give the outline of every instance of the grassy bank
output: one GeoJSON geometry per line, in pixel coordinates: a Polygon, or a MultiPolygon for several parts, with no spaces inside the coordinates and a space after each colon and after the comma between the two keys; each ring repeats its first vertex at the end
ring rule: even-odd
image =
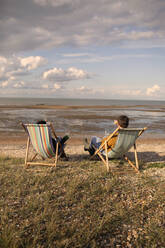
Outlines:
{"type": "Polygon", "coordinates": [[[129,170],[127,166],[121,165],[116,172],[115,176],[106,173],[106,169],[100,165],[100,161],[90,161],[86,160],[79,162],[60,162],[56,170],[49,168],[34,167],[26,170],[23,167],[23,160],[2,157],[0,163],[0,247],[6,248],[23,247],[125,247],[165,247],[165,182],[161,175],[161,169],[165,173],[165,164],[154,164],[146,166],[139,175],[135,174],[133,170],[129,170]]]}

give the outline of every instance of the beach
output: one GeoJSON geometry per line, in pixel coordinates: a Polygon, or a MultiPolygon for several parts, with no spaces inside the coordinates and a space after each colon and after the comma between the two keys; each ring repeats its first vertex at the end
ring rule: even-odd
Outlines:
{"type": "Polygon", "coordinates": [[[102,137],[113,131],[115,127],[114,126],[113,121],[119,114],[125,114],[129,116],[130,120],[130,127],[142,128],[147,127],[148,128],[141,137],[137,140],[139,155],[139,159],[145,162],[165,161],[165,103],[158,102],[157,104],[142,102],[129,102],[119,101],[109,102],[89,101],[77,101],[69,101],[62,105],[60,101],[53,105],[51,101],[47,104],[42,100],[35,102],[31,101],[31,105],[26,101],[23,103],[15,100],[12,105],[11,99],[6,105],[1,103],[0,108],[0,153],[12,156],[24,157],[25,155],[27,135],[24,131],[21,125],[21,122],[26,123],[34,123],[38,120],[45,119],[52,122],[57,135],[62,136],[67,133],[70,138],[66,147],[66,152],[71,159],[75,154],[87,156],[83,149],[83,141],[86,136],[90,141],[90,138],[95,135],[102,137]]]}
{"type": "MultiPolygon", "coordinates": [[[[35,105],[18,106],[0,106],[0,152],[1,156],[0,167],[1,195],[1,217],[2,223],[1,232],[3,247],[20,247],[24,244],[36,247],[141,247],[151,247],[154,241],[155,246],[164,247],[164,221],[165,153],[164,116],[164,109],[159,107],[148,111],[148,106],[132,106],[101,106],[97,105],[89,106],[35,105]],[[136,173],[128,163],[120,160],[109,160],[110,169],[112,173],[108,173],[100,158],[90,159],[88,152],[84,152],[83,143],[84,137],[90,139],[92,135],[104,136],[107,132],[114,129],[113,121],[119,113],[127,114],[130,118],[130,127],[149,127],[137,140],[137,145],[140,173],[136,173]],[[30,166],[25,170],[24,162],[27,140],[27,135],[21,125],[21,121],[25,123],[35,122],[39,119],[46,119],[52,122],[58,136],[68,134],[70,138],[67,142],[65,150],[69,160],[65,161],[58,159],[57,168],[37,166],[30,166]]],[[[132,148],[127,155],[130,160],[134,162],[134,154],[132,148]]],[[[32,146],[30,146],[30,157],[35,154],[32,146]]]]}
{"type": "MultiPolygon", "coordinates": [[[[138,157],[140,161],[148,163],[152,162],[156,162],[165,161],[165,139],[163,138],[157,138],[159,139],[153,138],[140,138],[137,142],[138,157]]],[[[3,137],[3,139],[1,136],[0,145],[0,154],[3,155],[13,157],[20,157],[24,158],[25,156],[26,147],[27,135],[25,134],[26,135],[18,136],[14,136],[7,138],[3,137]]],[[[71,138],[67,143],[65,151],[66,151],[66,153],[69,157],[70,161],[77,159],[80,160],[88,157],[88,153],[84,151],[83,146],[83,140],[79,138],[71,138]]],[[[133,158],[133,150],[130,150],[129,154],[128,156],[133,158]]]]}
{"type": "MultiPolygon", "coordinates": [[[[152,137],[152,135],[148,134],[144,135],[144,133],[137,141],[137,145],[138,157],[141,162],[149,163],[152,162],[158,162],[165,161],[165,138],[160,136],[156,137],[152,137]]],[[[4,133],[0,133],[0,154],[3,155],[13,157],[19,157],[24,158],[25,156],[26,147],[27,139],[27,134],[24,132],[19,133],[14,133],[10,132],[10,137],[8,132],[2,132],[4,133]]],[[[83,146],[83,136],[75,135],[70,137],[69,141],[68,141],[65,149],[66,153],[68,156],[70,161],[81,160],[84,158],[86,159],[89,156],[87,152],[84,151],[83,146]]],[[[133,153],[133,149],[129,152],[128,156],[132,158],[133,159],[134,158],[133,153]]],[[[31,149],[31,153],[33,153],[33,149],[31,149]]],[[[88,134],[88,139],[90,139],[90,137],[88,134]]],[[[62,133],[59,134],[62,135],[62,133]]]]}

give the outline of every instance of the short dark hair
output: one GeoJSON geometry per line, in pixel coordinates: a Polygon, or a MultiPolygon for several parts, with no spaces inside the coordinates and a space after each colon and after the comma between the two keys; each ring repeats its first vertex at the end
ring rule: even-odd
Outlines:
{"type": "Polygon", "coordinates": [[[39,120],[39,122],[38,120],[36,124],[46,124],[46,121],[44,120],[39,120]]]}
{"type": "Polygon", "coordinates": [[[120,127],[125,128],[127,128],[129,124],[129,119],[126,115],[122,115],[117,118],[117,119],[120,126],[120,127]]]}

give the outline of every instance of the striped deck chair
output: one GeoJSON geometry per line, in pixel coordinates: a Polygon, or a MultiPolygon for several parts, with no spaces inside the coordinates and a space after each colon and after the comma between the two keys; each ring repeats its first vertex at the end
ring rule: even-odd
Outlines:
{"type": "Polygon", "coordinates": [[[55,132],[51,123],[43,124],[25,124],[21,123],[24,129],[28,134],[27,146],[25,158],[25,166],[34,165],[43,165],[54,166],[56,167],[58,157],[59,149],[61,153],[63,150],[58,138],[55,133],[55,132]],[[54,158],[54,163],[45,163],[33,162],[37,155],[40,155],[44,161],[47,158],[54,158]],[[32,159],[29,162],[28,159],[30,143],[32,144],[33,148],[36,152],[32,159]],[[55,150],[52,141],[52,133],[56,141],[56,148],[55,150]]]}
{"type": "Polygon", "coordinates": [[[107,168],[108,173],[110,169],[109,163],[109,159],[114,159],[114,158],[118,159],[119,158],[123,158],[134,168],[137,173],[139,173],[139,166],[137,154],[136,144],[136,140],[147,128],[147,127],[139,129],[140,128],[122,128],[124,129],[117,128],[113,133],[109,135],[103,144],[97,149],[92,157],[96,155],[98,155],[106,166],[107,168]],[[128,158],[125,154],[129,151],[131,147],[134,147],[135,162],[136,164],[135,166],[128,158]],[[113,136],[117,134],[118,132],[118,135],[116,143],[114,147],[108,152],[109,147],[108,146],[108,142],[113,136]]]}

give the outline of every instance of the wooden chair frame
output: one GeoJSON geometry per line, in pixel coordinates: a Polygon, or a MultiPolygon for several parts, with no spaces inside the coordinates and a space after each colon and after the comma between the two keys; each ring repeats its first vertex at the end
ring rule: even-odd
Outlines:
{"type": "MultiPolygon", "coordinates": [[[[53,135],[57,142],[56,145],[56,150],[55,154],[54,161],[53,163],[37,162],[33,162],[38,155],[39,155],[43,158],[41,159],[44,160],[46,159],[36,152],[35,151],[35,155],[31,158],[33,159],[29,160],[29,150],[31,143],[31,139],[30,141],[29,133],[28,135],[26,148],[25,161],[25,167],[29,167],[31,165],[43,165],[47,166],[56,167],[57,165],[57,161],[60,156],[63,151],[62,145],[61,144],[57,136],[53,127],[52,123],[49,122],[48,126],[49,125],[51,129],[51,131],[53,135]],[[58,154],[58,150],[60,146],[60,154],[58,154]]],[[[25,125],[22,123],[21,123],[26,133],[27,133],[27,131],[25,125]]]]}
{"type": "MultiPolygon", "coordinates": [[[[107,172],[110,172],[111,169],[110,169],[108,153],[108,143],[111,138],[119,131],[120,127],[118,127],[113,133],[108,136],[104,143],[100,145],[100,147],[96,150],[94,154],[91,158],[92,158],[97,155],[98,155],[106,167],[107,168],[107,172]],[[104,159],[104,155],[101,154],[101,150],[104,149],[105,151],[105,157],[104,159]]],[[[139,165],[137,153],[136,140],[133,146],[134,150],[135,162],[135,166],[132,162],[126,155],[123,155],[123,159],[128,162],[129,165],[138,173],[139,173],[139,165]]],[[[148,128],[146,127],[145,127],[139,131],[138,137],[148,128]]]]}

